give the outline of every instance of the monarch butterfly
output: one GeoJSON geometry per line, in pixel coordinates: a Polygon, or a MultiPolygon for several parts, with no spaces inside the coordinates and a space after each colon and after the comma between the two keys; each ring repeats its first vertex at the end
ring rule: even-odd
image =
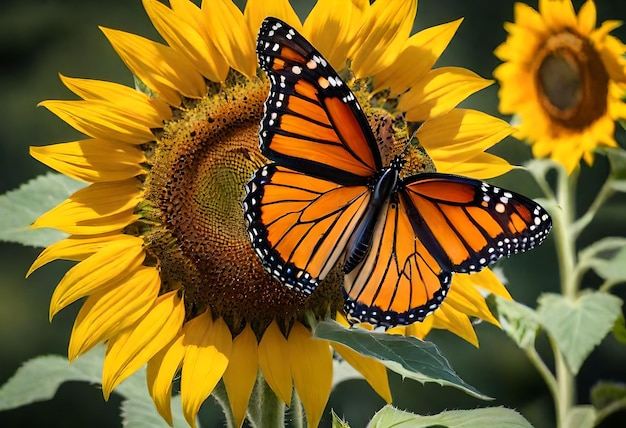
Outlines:
{"type": "Polygon", "coordinates": [[[402,179],[400,174],[406,161],[403,154],[395,156],[388,165],[384,165],[376,138],[355,96],[317,50],[302,36],[284,22],[271,17],[262,22],[256,48],[260,65],[270,80],[270,89],[259,131],[260,149],[273,162],[259,169],[247,184],[243,204],[251,242],[266,269],[284,284],[308,294],[312,293],[337,262],[343,262],[345,307],[350,318],[388,327],[421,321],[441,304],[449,289],[452,273],[478,272],[503,256],[532,248],[545,239],[551,227],[551,219],[543,208],[528,198],[474,179],[439,173],[419,173],[402,179]]]}

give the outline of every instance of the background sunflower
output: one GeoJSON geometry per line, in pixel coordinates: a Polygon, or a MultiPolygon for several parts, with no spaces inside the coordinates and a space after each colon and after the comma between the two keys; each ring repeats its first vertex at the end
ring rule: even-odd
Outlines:
{"type": "MultiPolygon", "coordinates": [[[[0,194],[48,170],[28,155],[27,146],[76,139],[81,136],[44,109],[33,109],[43,99],[67,99],[69,95],[56,73],[114,81],[132,86],[132,77],[98,29],[98,25],[132,32],[155,40],[159,39],[139,1],[115,0],[103,4],[68,0],[62,2],[4,1],[0,7],[0,45],[4,60],[0,70],[0,90],[4,101],[0,106],[3,122],[0,144],[0,194]]],[[[46,353],[65,355],[68,338],[79,305],[59,313],[52,328],[47,321],[47,309],[52,291],[69,264],[58,262],[24,280],[24,274],[40,250],[12,244],[3,244],[0,249],[2,263],[0,273],[0,341],[3,350],[0,356],[0,384],[4,382],[24,360],[46,353]]],[[[483,392],[498,399],[494,404],[519,409],[537,428],[552,426],[552,404],[544,384],[522,353],[496,328],[486,325],[478,328],[482,348],[477,349],[451,334],[436,331],[430,336],[462,377],[483,392]]],[[[488,78],[499,61],[491,53],[507,36],[501,24],[513,20],[513,1],[421,0],[414,31],[465,17],[459,31],[437,65],[460,65],[488,78]]],[[[24,408],[0,413],[0,426],[32,425],[61,426],[119,426],[119,399],[114,394],[109,403],[102,402],[100,390],[84,383],[62,386],[54,400],[24,408]]],[[[419,413],[436,413],[447,407],[472,408],[483,403],[454,389],[400,380],[398,376],[390,375],[395,405],[419,413]]],[[[552,247],[545,245],[530,253],[505,262],[505,274],[511,281],[510,291],[519,302],[532,305],[542,290],[536,287],[537,271],[553,275],[544,282],[557,286],[552,247]]],[[[328,405],[354,426],[362,426],[384,403],[370,388],[362,388],[360,381],[350,381],[338,386],[328,405]]],[[[581,370],[581,391],[586,391],[599,378],[624,379],[623,348],[618,351],[616,342],[609,337],[581,370]]],[[[613,199],[580,242],[585,245],[606,234],[626,235],[623,219],[626,198],[622,195],[613,199]]],[[[606,172],[605,159],[598,159],[593,170],[582,166],[580,205],[588,205],[606,172]]],[[[493,151],[514,163],[520,163],[531,157],[528,146],[509,138],[493,151]]],[[[464,105],[497,115],[496,85],[471,97],[464,105]]],[[[498,184],[536,196],[537,192],[527,174],[514,172],[498,180],[498,184]]],[[[626,5],[621,2],[599,1],[597,7],[600,20],[624,18],[626,5]]],[[[199,414],[203,427],[220,426],[221,411],[208,401],[199,414]]],[[[312,0],[291,2],[301,16],[311,8],[312,0]]],[[[620,27],[612,34],[626,41],[626,28],[620,27]]],[[[618,142],[626,147],[624,131],[619,127],[618,142]]],[[[626,297],[626,289],[616,289],[621,298],[626,297]]],[[[549,352],[546,345],[539,343],[540,351],[549,352]]],[[[618,420],[607,420],[602,426],[609,426],[618,420]]],[[[582,2],[576,0],[574,5],[577,11],[582,2]]],[[[330,425],[327,412],[323,424],[330,425]]],[[[589,277],[590,286],[598,278],[589,277]]],[[[589,398],[581,395],[583,404],[589,398]]]]}

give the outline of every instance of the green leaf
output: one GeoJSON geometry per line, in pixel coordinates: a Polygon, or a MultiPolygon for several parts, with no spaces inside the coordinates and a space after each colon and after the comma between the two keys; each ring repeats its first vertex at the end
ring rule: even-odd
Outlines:
{"type": "Polygon", "coordinates": [[[488,306],[497,318],[502,328],[517,344],[521,348],[525,348],[533,345],[540,327],[538,316],[534,310],[526,306],[511,300],[508,300],[492,294],[487,299],[488,306]]]}
{"type": "Polygon", "coordinates": [[[590,353],[601,341],[612,328],[615,321],[621,313],[622,302],[619,298],[603,292],[591,292],[579,296],[575,301],[556,294],[545,294],[540,297],[538,311],[539,319],[542,325],[553,338],[564,355],[566,361],[573,374],[577,374],[582,364],[590,353]]]}
{"type": "Polygon", "coordinates": [[[445,411],[436,415],[422,416],[399,410],[389,405],[388,405],[375,414],[367,428],[386,428],[390,427],[399,428],[424,428],[437,426],[437,427],[460,428],[482,427],[487,428],[491,427],[496,428],[532,428],[532,425],[517,412],[513,410],[501,407],[487,408],[468,410],[445,411]]]}
{"type": "MultiPolygon", "coordinates": [[[[168,424],[159,414],[147,390],[146,372],[145,367],[136,372],[116,388],[114,392],[125,398],[121,405],[122,426],[128,428],[169,428],[168,424]]],[[[183,427],[188,428],[189,425],[184,418],[182,411],[181,395],[172,396],[171,404],[174,428],[183,427]]],[[[201,427],[197,419],[196,426],[201,427]]]]}
{"type": "Polygon", "coordinates": [[[350,428],[350,425],[339,417],[334,411],[335,410],[331,410],[332,420],[332,428],[350,428]]]}
{"type": "Polygon", "coordinates": [[[591,402],[594,408],[600,410],[612,405],[616,404],[619,402],[624,402],[622,407],[626,407],[626,384],[623,383],[602,381],[597,383],[591,390],[591,402]]]}
{"type": "Polygon", "coordinates": [[[104,352],[102,347],[98,347],[71,363],[65,357],[57,356],[41,356],[25,362],[7,382],[0,387],[0,411],[11,409],[37,402],[48,400],[52,398],[62,383],[70,381],[82,381],[97,384],[101,382],[102,364],[104,352]]]}
{"type": "Polygon", "coordinates": [[[533,159],[524,163],[524,167],[530,172],[532,176],[541,180],[545,180],[546,175],[550,170],[555,169],[561,168],[560,164],[556,162],[549,159],[533,159]]]}
{"type": "Polygon", "coordinates": [[[569,410],[565,419],[564,427],[589,428],[593,428],[595,424],[596,413],[593,406],[585,405],[576,406],[569,410]]]}
{"type": "Polygon", "coordinates": [[[620,148],[603,148],[601,151],[605,153],[609,161],[611,171],[608,179],[611,180],[611,187],[615,190],[621,192],[626,192],[626,151],[620,148]]]}
{"type": "Polygon", "coordinates": [[[626,323],[623,315],[619,314],[621,315],[616,319],[612,331],[614,336],[617,341],[623,344],[626,344],[626,323]]]}
{"type": "Polygon", "coordinates": [[[316,337],[343,344],[363,355],[377,359],[388,368],[402,376],[422,382],[433,382],[443,385],[454,386],[478,398],[485,399],[489,398],[461,379],[452,368],[449,363],[434,344],[415,338],[370,331],[359,328],[347,328],[334,321],[330,320],[317,324],[314,333],[316,337]]]}
{"type": "Polygon", "coordinates": [[[606,280],[617,281],[626,281],[626,269],[624,269],[626,262],[626,239],[619,237],[607,237],[597,241],[584,249],[579,254],[580,263],[590,267],[595,271],[597,275],[606,280]]]}
{"type": "MultiPolygon", "coordinates": [[[[80,381],[101,385],[102,367],[106,348],[101,344],[71,363],[65,357],[57,356],[41,356],[25,362],[7,382],[0,387],[0,411],[19,407],[53,398],[60,385],[69,381],[80,381]]],[[[122,414],[123,426],[128,428],[157,427],[170,428],[158,413],[147,390],[145,368],[142,368],[127,379],[115,389],[114,393],[121,395],[124,399],[121,410],[122,414]]],[[[172,400],[174,427],[189,427],[183,416],[180,396],[174,396],[172,400]]]]}
{"type": "Polygon", "coordinates": [[[49,173],[31,180],[22,185],[18,189],[10,191],[0,196],[0,241],[14,242],[29,246],[44,247],[62,239],[68,235],[53,229],[31,229],[30,226],[38,217],[63,201],[72,193],[85,186],[84,183],[71,179],[61,174],[49,173]]]}

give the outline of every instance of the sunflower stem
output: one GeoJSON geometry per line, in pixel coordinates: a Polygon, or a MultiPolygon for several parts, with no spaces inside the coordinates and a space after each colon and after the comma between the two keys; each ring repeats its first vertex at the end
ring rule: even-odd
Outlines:
{"type": "Polygon", "coordinates": [[[593,219],[599,209],[609,198],[615,194],[615,191],[613,187],[613,180],[610,176],[604,183],[602,187],[589,207],[586,213],[577,220],[572,226],[572,234],[575,238],[579,236],[582,231],[593,219]]]}
{"type": "Polygon", "coordinates": [[[218,403],[222,409],[226,420],[226,428],[239,428],[235,425],[235,421],[230,404],[225,386],[221,380],[214,389],[211,394],[218,403]]]}
{"type": "Polygon", "coordinates": [[[259,428],[268,427],[280,427],[285,426],[285,404],[274,392],[265,380],[261,371],[259,371],[256,382],[248,408],[248,419],[253,427],[259,428]]]}
{"type": "Polygon", "coordinates": [[[304,414],[301,400],[300,399],[295,388],[293,390],[290,411],[291,419],[293,428],[305,428],[304,419],[304,414]]]}
{"type": "MultiPolygon", "coordinates": [[[[575,193],[578,175],[576,169],[570,176],[562,167],[558,169],[557,186],[557,200],[560,209],[555,209],[553,214],[556,249],[560,273],[561,291],[564,297],[574,300],[578,293],[579,281],[576,274],[576,239],[573,228],[573,220],[575,216],[575,193]]],[[[551,388],[554,397],[557,416],[557,426],[564,428],[568,415],[573,407],[576,399],[574,390],[575,380],[574,376],[565,362],[564,356],[555,341],[550,338],[555,360],[555,376],[557,385],[556,392],[551,388]]]]}
{"type": "Polygon", "coordinates": [[[578,291],[575,272],[576,264],[575,242],[576,238],[573,234],[573,219],[575,215],[575,192],[578,175],[576,169],[569,177],[563,167],[559,169],[557,187],[557,198],[560,209],[555,210],[554,214],[555,222],[555,233],[557,254],[561,279],[561,291],[564,296],[571,299],[575,299],[578,291]]]}
{"type": "Polygon", "coordinates": [[[524,348],[525,353],[531,362],[535,367],[542,377],[547,385],[551,393],[554,398],[558,397],[558,387],[557,382],[555,377],[552,373],[536,350],[533,345],[531,345],[524,348]]]}

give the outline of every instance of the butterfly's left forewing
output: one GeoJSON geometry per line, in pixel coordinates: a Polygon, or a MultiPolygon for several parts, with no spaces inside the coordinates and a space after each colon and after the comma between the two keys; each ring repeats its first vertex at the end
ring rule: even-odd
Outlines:
{"type": "Polygon", "coordinates": [[[310,294],[336,263],[370,198],[368,186],[341,186],[333,182],[312,177],[271,163],[257,171],[246,187],[247,193],[243,203],[252,244],[267,270],[286,285],[310,294]]]}
{"type": "Polygon", "coordinates": [[[262,24],[257,41],[257,50],[260,66],[268,75],[270,82],[270,91],[265,104],[265,112],[259,132],[261,150],[264,155],[282,165],[309,175],[334,181],[344,185],[362,185],[382,167],[380,156],[375,140],[366,118],[353,94],[333,69],[313,46],[292,28],[276,18],[267,18],[262,24]]]}

